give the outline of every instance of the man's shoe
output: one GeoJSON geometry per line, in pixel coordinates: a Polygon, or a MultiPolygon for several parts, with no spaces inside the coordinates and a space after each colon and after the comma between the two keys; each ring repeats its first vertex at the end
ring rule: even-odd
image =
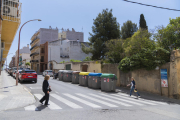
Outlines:
{"type": "Polygon", "coordinates": [[[47,106],[47,105],[51,105],[49,104],[43,104],[47,106]]]}
{"type": "Polygon", "coordinates": [[[42,105],[44,103],[40,101],[39,101],[42,105]]]}

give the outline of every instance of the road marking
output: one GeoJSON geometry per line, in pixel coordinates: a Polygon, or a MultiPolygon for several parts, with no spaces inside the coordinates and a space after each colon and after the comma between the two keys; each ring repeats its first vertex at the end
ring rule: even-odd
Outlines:
{"type": "MultiPolygon", "coordinates": [[[[49,101],[49,104],[51,104],[47,106],[51,109],[63,109],[56,104],[51,101],[49,101]]],[[[39,100],[43,97],[41,94],[34,94],[39,100]]]]}
{"type": "Polygon", "coordinates": [[[126,102],[137,105],[142,106],[144,105],[139,103],[131,101],[130,101],[126,99],[127,100],[119,98],[108,95],[104,94],[101,94],[101,95],[111,98],[122,101],[126,102]]]}
{"type": "Polygon", "coordinates": [[[58,92],[56,91],[54,92],[58,94],[58,92]]]}
{"type": "Polygon", "coordinates": [[[42,87],[30,87],[30,89],[42,89],[42,87]]]}
{"type": "Polygon", "coordinates": [[[101,108],[101,107],[97,105],[84,100],[69,94],[63,94],[66,96],[78,101],[91,107],[96,108],[101,108]]]}
{"type": "MultiPolygon", "coordinates": [[[[146,102],[154,104],[157,104],[168,105],[167,103],[154,101],[153,100],[149,100],[140,98],[138,98],[140,100],[146,102]]],[[[124,96],[129,96],[129,95],[121,93],[117,93],[124,96]]],[[[132,98],[137,98],[136,96],[131,95],[132,98]]]]}
{"type": "Polygon", "coordinates": [[[34,111],[38,109],[37,108],[35,105],[31,105],[23,108],[26,110],[30,110],[34,111]]]}
{"type": "Polygon", "coordinates": [[[75,109],[79,108],[83,108],[82,107],[74,103],[63,98],[55,94],[50,94],[51,96],[60,101],[71,107],[75,109]]]}
{"type": "Polygon", "coordinates": [[[118,107],[118,106],[111,104],[107,102],[101,101],[101,100],[90,97],[87,96],[79,93],[75,93],[80,96],[91,100],[105,105],[111,107],[118,107]]]}
{"type": "Polygon", "coordinates": [[[106,100],[112,102],[122,105],[128,107],[133,106],[128,104],[127,104],[114,100],[107,98],[97,95],[93,94],[89,94],[91,95],[98,98],[106,100]]]}

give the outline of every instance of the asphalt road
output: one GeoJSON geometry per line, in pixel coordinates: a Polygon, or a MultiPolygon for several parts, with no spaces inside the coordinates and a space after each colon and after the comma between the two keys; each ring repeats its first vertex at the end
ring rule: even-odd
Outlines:
{"type": "Polygon", "coordinates": [[[74,120],[120,120],[160,120],[175,120],[180,119],[180,104],[169,104],[166,102],[162,102],[148,99],[144,99],[143,96],[139,99],[135,96],[129,97],[129,95],[117,90],[117,93],[111,93],[101,92],[101,90],[96,90],[85,87],[80,86],[77,84],[72,84],[69,82],[63,82],[56,79],[56,80],[51,77],[49,81],[52,91],[50,94],[50,105],[47,107],[39,103],[39,99],[45,94],[42,91],[42,83],[44,78],[42,75],[38,75],[38,82],[36,83],[26,82],[21,84],[26,86],[31,92],[35,97],[37,101],[35,104],[31,105],[21,108],[0,112],[0,120],[8,119],[29,120],[35,119],[39,120],[43,119],[44,120],[74,120]]]}

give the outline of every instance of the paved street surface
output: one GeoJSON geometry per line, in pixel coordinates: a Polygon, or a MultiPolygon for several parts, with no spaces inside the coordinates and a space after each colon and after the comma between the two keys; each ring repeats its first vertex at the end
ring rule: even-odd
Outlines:
{"type": "MultiPolygon", "coordinates": [[[[22,83],[22,85],[26,86],[29,91],[35,96],[36,102],[33,104],[15,109],[8,110],[0,112],[0,120],[7,119],[30,120],[35,119],[40,120],[42,119],[61,120],[114,120],[118,119],[125,120],[175,120],[180,119],[180,106],[178,100],[172,100],[167,98],[154,95],[148,95],[148,96],[144,93],[141,94],[142,98],[138,98],[134,95],[129,98],[129,90],[123,89],[118,89],[116,93],[110,93],[102,92],[98,90],[91,89],[87,87],[83,87],[76,84],[72,84],[69,82],[64,82],[50,78],[49,82],[53,92],[50,93],[50,99],[49,104],[51,104],[47,107],[43,105],[38,102],[39,100],[44,94],[42,91],[42,84],[44,77],[41,75],[38,76],[38,80],[37,84],[29,82],[22,83]]],[[[1,99],[0,102],[1,105],[1,99]]]]}

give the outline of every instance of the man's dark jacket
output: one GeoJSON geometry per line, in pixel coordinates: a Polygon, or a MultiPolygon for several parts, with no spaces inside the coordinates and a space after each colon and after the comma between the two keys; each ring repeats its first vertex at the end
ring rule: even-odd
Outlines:
{"type": "Polygon", "coordinates": [[[47,80],[45,80],[44,79],[42,88],[43,92],[45,92],[49,91],[49,84],[47,80]]]}

